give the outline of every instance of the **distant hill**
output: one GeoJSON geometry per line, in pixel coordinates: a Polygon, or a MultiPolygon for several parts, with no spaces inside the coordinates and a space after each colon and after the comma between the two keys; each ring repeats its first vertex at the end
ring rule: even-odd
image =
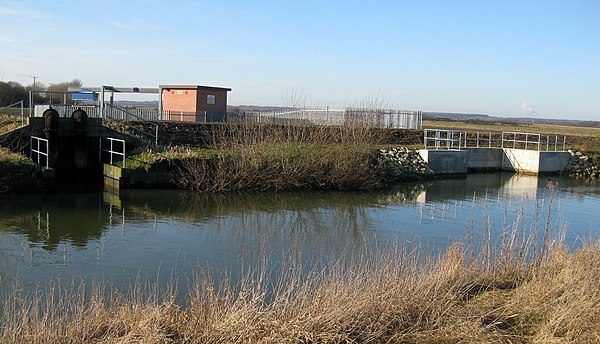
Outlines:
{"type": "Polygon", "coordinates": [[[521,124],[535,124],[558,125],[562,125],[588,127],[600,127],[600,121],[585,121],[579,120],[557,119],[537,118],[527,117],[529,118],[519,117],[499,117],[483,114],[448,113],[438,112],[423,112],[423,119],[433,121],[460,121],[485,123],[494,122],[521,124]]]}
{"type": "Polygon", "coordinates": [[[422,111],[423,119],[442,120],[460,120],[479,119],[483,120],[488,119],[494,118],[492,116],[484,114],[478,114],[456,113],[434,112],[428,112],[422,111]]]}

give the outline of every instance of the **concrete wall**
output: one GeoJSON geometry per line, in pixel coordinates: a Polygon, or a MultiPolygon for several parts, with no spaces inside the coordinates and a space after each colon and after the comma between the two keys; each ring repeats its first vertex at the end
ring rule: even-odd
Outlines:
{"type": "Polygon", "coordinates": [[[499,170],[530,174],[549,173],[557,173],[562,171],[566,167],[570,157],[569,152],[552,152],[529,150],[506,148],[470,148],[459,151],[455,150],[419,150],[419,154],[428,164],[431,169],[437,174],[452,174],[467,173],[467,170],[499,170]]]}
{"type": "Polygon", "coordinates": [[[540,152],[539,173],[557,173],[563,171],[566,167],[571,156],[569,152],[563,152],[546,151],[540,152]]]}
{"type": "Polygon", "coordinates": [[[503,152],[502,148],[467,148],[467,167],[470,170],[500,170],[502,167],[502,162],[503,152]]]}
{"type": "Polygon", "coordinates": [[[419,153],[423,159],[427,162],[432,171],[437,174],[467,174],[467,151],[463,150],[430,150],[420,149],[419,153]]]}
{"type": "Polygon", "coordinates": [[[506,171],[513,171],[521,173],[530,173],[535,174],[539,172],[540,151],[518,149],[508,148],[504,148],[504,155],[502,161],[502,169],[506,171]]]}

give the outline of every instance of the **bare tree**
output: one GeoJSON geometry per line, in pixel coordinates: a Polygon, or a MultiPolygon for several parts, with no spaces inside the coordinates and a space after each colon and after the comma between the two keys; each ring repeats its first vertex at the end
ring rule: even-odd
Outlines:
{"type": "Polygon", "coordinates": [[[306,105],[306,96],[302,90],[292,89],[286,91],[281,97],[282,103],[284,107],[289,108],[304,108],[306,105]]]}
{"type": "Polygon", "coordinates": [[[369,110],[369,112],[373,112],[380,109],[384,109],[390,106],[389,102],[389,98],[381,95],[380,91],[375,92],[370,92],[365,95],[362,100],[358,102],[357,108],[369,110]]]}

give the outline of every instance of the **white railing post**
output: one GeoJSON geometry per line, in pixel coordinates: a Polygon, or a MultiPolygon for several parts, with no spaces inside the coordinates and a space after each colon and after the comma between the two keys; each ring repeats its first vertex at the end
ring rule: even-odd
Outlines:
{"type": "Polygon", "coordinates": [[[112,156],[113,150],[113,142],[109,137],[110,145],[110,156],[109,160],[111,165],[113,164],[113,154],[112,156]]]}
{"type": "Polygon", "coordinates": [[[46,148],[46,169],[50,168],[49,167],[49,141],[47,140],[45,140],[46,148]]]}
{"type": "Polygon", "coordinates": [[[35,156],[36,164],[41,165],[40,158],[42,156],[46,157],[45,168],[48,169],[49,167],[49,140],[41,138],[34,136],[30,136],[30,157],[33,161],[35,156]],[[45,150],[42,150],[41,143],[43,142],[45,145],[45,150]]]}

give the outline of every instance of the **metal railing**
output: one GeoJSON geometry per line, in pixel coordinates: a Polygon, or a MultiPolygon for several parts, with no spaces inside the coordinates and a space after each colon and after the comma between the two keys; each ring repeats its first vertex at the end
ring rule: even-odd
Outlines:
{"type": "Polygon", "coordinates": [[[506,132],[493,132],[465,131],[441,129],[424,129],[424,143],[425,149],[439,149],[458,150],[466,148],[509,148],[529,150],[546,151],[566,151],[566,135],[550,135],[534,133],[506,132]]]}
{"type": "MultiPolygon", "coordinates": [[[[101,116],[100,108],[96,106],[90,105],[82,105],[60,104],[52,104],[51,107],[58,112],[60,117],[70,117],[75,110],[79,109],[83,109],[90,118],[100,118],[101,116]]],[[[50,105],[35,105],[33,115],[32,117],[42,117],[44,112],[50,108],[50,105]]]]}
{"type": "Polygon", "coordinates": [[[100,141],[99,150],[99,154],[100,162],[107,162],[104,158],[108,155],[107,159],[109,164],[113,165],[115,159],[112,158],[115,156],[121,156],[121,164],[124,169],[125,167],[126,149],[125,141],[120,139],[106,137],[102,138],[101,136],[100,141]],[[108,144],[104,145],[103,142],[108,142],[108,144]]]}
{"type": "Polygon", "coordinates": [[[24,103],[23,101],[19,101],[9,105],[8,106],[0,107],[0,116],[4,114],[2,111],[9,109],[15,109],[19,110],[20,108],[20,112],[18,116],[16,116],[12,114],[7,114],[6,118],[4,118],[0,117],[0,126],[2,126],[10,122],[15,122],[16,118],[19,118],[21,122],[21,126],[24,126],[25,119],[24,110],[24,103]]]}
{"type": "Polygon", "coordinates": [[[549,135],[534,133],[512,132],[502,132],[502,148],[508,148],[530,150],[533,146],[533,150],[542,151],[542,150],[549,151],[559,151],[558,147],[562,145],[560,151],[566,151],[566,135],[549,135]]]}
{"type": "Polygon", "coordinates": [[[145,109],[127,108],[123,108],[108,104],[105,104],[104,109],[103,109],[105,118],[111,118],[117,120],[128,120],[151,121],[156,121],[160,119],[160,114],[158,109],[145,109]]]}
{"type": "Polygon", "coordinates": [[[126,109],[116,107],[106,104],[108,106],[103,110],[108,112],[105,118],[116,121],[127,120],[137,120],[143,122],[149,123],[154,125],[155,132],[154,134],[136,127],[132,126],[129,127],[136,135],[151,143],[158,145],[159,126],[155,121],[142,118],[133,113],[130,112],[126,109]],[[119,113],[120,115],[116,117],[112,117],[111,113],[119,113]]]}
{"type": "Polygon", "coordinates": [[[463,147],[468,148],[502,148],[502,133],[490,131],[486,132],[474,132],[464,131],[463,137],[464,141],[463,147]]]}
{"type": "Polygon", "coordinates": [[[34,136],[31,136],[30,141],[30,158],[39,165],[44,166],[47,170],[49,167],[49,141],[46,139],[34,136]],[[42,163],[42,158],[44,159],[45,163],[42,163]]]}
{"type": "MultiPolygon", "coordinates": [[[[328,107],[316,109],[304,108],[290,108],[267,110],[248,110],[240,112],[214,113],[203,111],[198,112],[166,111],[161,112],[157,109],[147,109],[121,108],[107,103],[102,106],[83,106],[64,104],[53,104],[52,108],[56,110],[61,117],[69,117],[75,109],[81,108],[87,112],[89,118],[107,118],[115,120],[166,121],[213,122],[246,122],[297,125],[355,125],[381,128],[422,129],[422,111],[415,111],[386,109],[354,108],[333,109],[328,107]]],[[[41,117],[44,111],[48,109],[50,105],[36,105],[34,111],[34,117],[41,117]]]]}
{"type": "Polygon", "coordinates": [[[426,150],[430,146],[437,150],[444,148],[450,150],[459,150],[464,148],[463,143],[463,132],[461,131],[450,130],[440,129],[424,129],[424,146],[426,150]]]}
{"type": "Polygon", "coordinates": [[[290,124],[317,125],[352,125],[385,128],[422,129],[422,113],[419,111],[415,111],[384,109],[368,109],[356,108],[334,109],[327,108],[323,109],[306,109],[292,108],[290,109],[282,109],[267,111],[246,111],[238,116],[243,117],[247,121],[263,123],[290,124]]]}

